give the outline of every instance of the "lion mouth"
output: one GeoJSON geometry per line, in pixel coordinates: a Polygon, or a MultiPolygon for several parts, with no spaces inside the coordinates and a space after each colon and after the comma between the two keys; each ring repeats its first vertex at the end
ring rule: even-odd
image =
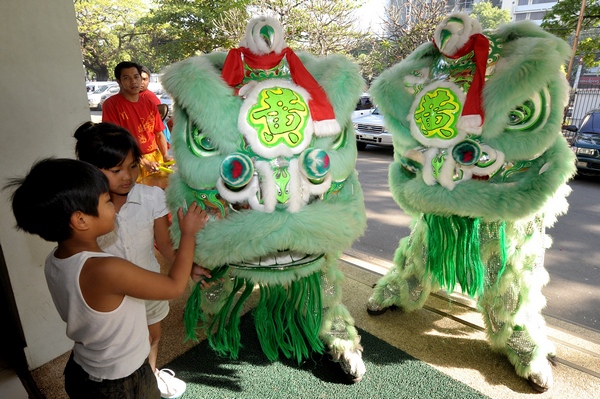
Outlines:
{"type": "Polygon", "coordinates": [[[303,267],[313,263],[323,257],[323,254],[307,254],[295,251],[284,250],[237,263],[230,263],[229,266],[237,268],[248,269],[270,269],[285,270],[293,268],[303,267]]]}

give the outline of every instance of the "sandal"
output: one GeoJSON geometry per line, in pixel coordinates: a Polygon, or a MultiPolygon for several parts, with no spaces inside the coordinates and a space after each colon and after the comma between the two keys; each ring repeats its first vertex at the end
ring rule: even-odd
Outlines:
{"type": "Polygon", "coordinates": [[[168,369],[156,369],[155,373],[154,373],[157,379],[158,387],[161,393],[161,398],[166,399],[173,399],[178,398],[185,392],[186,388],[186,383],[178,378],[175,378],[175,374],[172,370],[168,369]]]}

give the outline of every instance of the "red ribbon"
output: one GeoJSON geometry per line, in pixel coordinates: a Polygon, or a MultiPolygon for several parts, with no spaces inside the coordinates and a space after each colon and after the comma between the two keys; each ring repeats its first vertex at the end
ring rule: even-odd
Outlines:
{"type": "Polygon", "coordinates": [[[479,33],[471,35],[469,39],[465,45],[452,55],[443,54],[448,58],[457,59],[467,54],[472,51],[474,52],[475,72],[472,82],[467,93],[462,115],[480,115],[483,126],[484,118],[483,101],[482,92],[485,82],[485,73],[487,66],[487,62],[489,51],[489,41],[485,35],[479,33]]]}
{"type": "Polygon", "coordinates": [[[308,91],[311,96],[311,99],[308,104],[311,111],[311,116],[314,121],[335,120],[335,115],[333,109],[324,90],[305,67],[295,53],[288,47],[284,48],[279,54],[274,52],[264,55],[257,55],[251,52],[251,50],[245,47],[240,47],[229,51],[223,66],[222,73],[222,77],[229,86],[235,87],[242,83],[244,78],[244,63],[253,69],[270,69],[278,65],[285,56],[286,58],[292,79],[295,83],[308,91]]]}

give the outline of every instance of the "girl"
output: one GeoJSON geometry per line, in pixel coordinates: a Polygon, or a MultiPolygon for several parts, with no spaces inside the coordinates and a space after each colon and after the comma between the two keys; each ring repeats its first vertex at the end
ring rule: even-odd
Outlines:
{"type": "MultiPolygon", "coordinates": [[[[136,140],[128,131],[119,126],[108,123],[100,123],[86,122],[76,130],[74,135],[77,140],[75,149],[78,158],[99,168],[108,179],[110,196],[115,208],[116,216],[115,230],[99,238],[98,243],[104,251],[123,258],[141,267],[160,273],[160,266],[155,256],[155,246],[171,265],[175,258],[175,254],[168,230],[169,226],[168,213],[164,191],[160,188],[136,184],[141,156],[136,140]]],[[[159,388],[163,379],[169,381],[180,381],[156,369],[158,346],[161,334],[161,322],[167,315],[169,311],[168,301],[146,301],[146,312],[151,348],[148,360],[159,381],[159,388]]],[[[195,266],[193,273],[210,277],[207,269],[195,266]]]]}

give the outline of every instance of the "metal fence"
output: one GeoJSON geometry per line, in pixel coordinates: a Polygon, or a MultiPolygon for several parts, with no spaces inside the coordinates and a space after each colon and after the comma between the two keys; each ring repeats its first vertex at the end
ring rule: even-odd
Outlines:
{"type": "MultiPolygon", "coordinates": [[[[569,98],[569,103],[565,111],[563,122],[563,127],[571,125],[578,127],[580,126],[587,112],[593,109],[600,109],[600,88],[597,84],[593,85],[582,85],[576,89],[572,89],[569,98]]],[[[575,133],[564,128],[563,128],[562,133],[570,144],[572,143],[575,133]]]]}
{"type": "Polygon", "coordinates": [[[569,104],[565,114],[564,125],[574,125],[579,127],[586,113],[590,110],[600,108],[600,87],[590,88],[581,87],[571,90],[569,104]]]}

